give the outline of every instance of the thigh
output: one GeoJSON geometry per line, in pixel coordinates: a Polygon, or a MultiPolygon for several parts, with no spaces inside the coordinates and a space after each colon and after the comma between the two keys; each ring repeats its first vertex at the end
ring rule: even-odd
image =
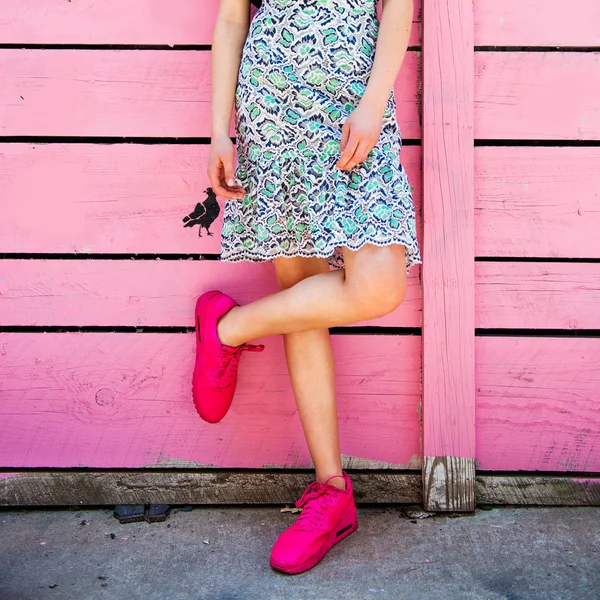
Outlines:
{"type": "Polygon", "coordinates": [[[277,279],[280,289],[284,289],[294,285],[303,279],[319,273],[326,272],[330,270],[327,258],[315,257],[276,257],[273,262],[277,279]]]}
{"type": "Polygon", "coordinates": [[[384,287],[397,287],[404,289],[406,282],[406,247],[401,244],[392,244],[385,246],[379,246],[372,244],[366,244],[358,250],[351,250],[346,247],[342,247],[347,282],[361,286],[371,283],[378,284],[384,287]]]}

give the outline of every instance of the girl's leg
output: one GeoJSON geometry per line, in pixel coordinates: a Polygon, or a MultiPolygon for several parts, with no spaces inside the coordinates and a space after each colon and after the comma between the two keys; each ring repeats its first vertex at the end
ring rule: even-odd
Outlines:
{"type": "Polygon", "coordinates": [[[362,320],[376,318],[392,312],[404,299],[406,283],[405,246],[396,244],[380,247],[368,243],[356,252],[343,247],[345,268],[314,274],[297,282],[292,286],[248,304],[233,308],[219,319],[217,331],[221,344],[236,346],[256,338],[271,335],[302,332],[350,324],[362,320]]]}
{"type": "MultiPolygon", "coordinates": [[[[317,481],[324,482],[333,475],[341,475],[342,469],[339,443],[338,424],[335,390],[335,367],[328,328],[321,328],[300,332],[283,334],[287,364],[303,430],[315,468],[317,481]]],[[[274,265],[279,287],[283,289],[288,289],[308,277],[329,271],[327,260],[323,258],[307,258],[296,257],[274,259],[274,265]]],[[[346,487],[343,477],[334,477],[330,483],[341,488],[346,487]]]]}

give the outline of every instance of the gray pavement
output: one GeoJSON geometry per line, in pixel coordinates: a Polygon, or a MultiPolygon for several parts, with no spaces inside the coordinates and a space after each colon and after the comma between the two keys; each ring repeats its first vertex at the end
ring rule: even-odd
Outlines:
{"type": "Polygon", "coordinates": [[[404,507],[359,507],[359,526],[356,532],[333,548],[319,565],[304,574],[289,576],[273,571],[268,564],[270,549],[278,534],[295,520],[296,515],[280,511],[280,507],[195,507],[190,511],[177,506],[165,522],[121,525],[112,515],[112,508],[17,510],[0,508],[0,600],[99,599],[297,600],[395,599],[526,600],[600,600],[600,508],[510,508],[478,509],[474,515],[421,517],[404,507]]]}

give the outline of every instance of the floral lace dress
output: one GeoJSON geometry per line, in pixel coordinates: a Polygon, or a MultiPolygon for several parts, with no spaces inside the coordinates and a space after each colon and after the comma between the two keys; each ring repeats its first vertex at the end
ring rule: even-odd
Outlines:
{"type": "Polygon", "coordinates": [[[407,273],[412,265],[422,262],[416,237],[415,214],[411,186],[400,160],[402,141],[397,119],[394,91],[389,96],[378,141],[365,160],[348,171],[335,166],[341,155],[340,146],[342,126],[364,93],[373,62],[379,25],[376,13],[376,0],[264,0],[251,22],[243,49],[235,96],[235,124],[237,151],[236,182],[247,191],[243,198],[225,200],[221,241],[221,259],[227,261],[267,261],[276,257],[311,256],[327,257],[331,267],[344,268],[342,246],[355,250],[368,243],[380,246],[397,243],[405,245],[407,273]]]}

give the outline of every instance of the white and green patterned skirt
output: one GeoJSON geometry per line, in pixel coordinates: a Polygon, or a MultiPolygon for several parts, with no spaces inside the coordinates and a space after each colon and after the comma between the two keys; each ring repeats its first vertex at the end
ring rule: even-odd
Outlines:
{"type": "Polygon", "coordinates": [[[266,261],[276,257],[311,256],[327,257],[331,267],[344,268],[341,246],[356,250],[368,243],[380,246],[397,243],[405,245],[407,273],[412,264],[422,263],[416,237],[415,212],[411,188],[400,158],[402,142],[396,115],[394,91],[389,96],[378,141],[365,160],[348,171],[335,166],[340,157],[341,130],[345,120],[358,103],[365,90],[373,63],[379,24],[376,13],[376,0],[265,0],[253,19],[243,49],[235,96],[235,123],[237,150],[236,181],[247,191],[243,198],[225,200],[220,258],[226,261],[266,261]]]}

